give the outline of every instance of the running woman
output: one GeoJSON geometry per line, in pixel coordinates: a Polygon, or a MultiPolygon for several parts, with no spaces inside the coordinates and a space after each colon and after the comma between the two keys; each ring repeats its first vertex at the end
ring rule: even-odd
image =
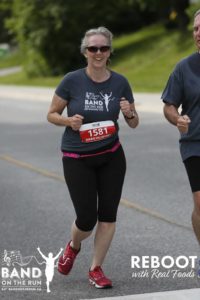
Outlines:
{"type": "Polygon", "coordinates": [[[112,288],[112,281],[105,276],[102,269],[102,265],[114,235],[118,206],[120,201],[126,168],[126,162],[124,152],[119,139],[118,133],[119,129],[118,120],[120,111],[121,111],[129,127],[134,128],[139,124],[138,115],[135,109],[132,91],[128,82],[125,77],[111,70],[108,66],[110,56],[112,52],[112,33],[104,26],[86,31],[81,44],[81,52],[85,57],[87,62],[86,67],[66,74],[64,78],[58,86],[52,99],[47,118],[50,123],[66,127],[62,139],[63,164],[65,180],[72,200],[76,215],[76,219],[73,223],[71,229],[71,238],[66,247],[63,255],[59,258],[58,271],[63,274],[68,275],[72,267],[75,259],[81,248],[81,242],[90,236],[95,227],[93,256],[88,274],[90,283],[97,288],[112,288]],[[62,114],[67,107],[67,116],[62,114]]]}

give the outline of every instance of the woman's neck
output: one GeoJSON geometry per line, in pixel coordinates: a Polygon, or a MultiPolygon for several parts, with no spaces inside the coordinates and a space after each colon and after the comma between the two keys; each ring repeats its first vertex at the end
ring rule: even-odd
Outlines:
{"type": "Polygon", "coordinates": [[[111,73],[110,72],[107,68],[101,69],[97,70],[99,69],[94,69],[87,66],[86,71],[86,73],[93,81],[98,82],[102,82],[107,80],[108,79],[109,79],[111,73]]]}

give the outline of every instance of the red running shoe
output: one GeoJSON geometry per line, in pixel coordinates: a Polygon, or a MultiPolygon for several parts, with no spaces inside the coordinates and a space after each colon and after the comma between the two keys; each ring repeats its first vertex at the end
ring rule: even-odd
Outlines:
{"type": "Polygon", "coordinates": [[[112,288],[112,281],[105,276],[100,266],[96,266],[93,271],[89,271],[89,282],[97,288],[101,289],[106,288],[112,288]]]}
{"type": "Polygon", "coordinates": [[[73,249],[70,245],[71,241],[68,243],[63,255],[61,256],[60,257],[58,263],[58,271],[63,274],[66,275],[70,272],[73,266],[75,259],[77,255],[80,251],[80,249],[78,250],[73,249]]]}

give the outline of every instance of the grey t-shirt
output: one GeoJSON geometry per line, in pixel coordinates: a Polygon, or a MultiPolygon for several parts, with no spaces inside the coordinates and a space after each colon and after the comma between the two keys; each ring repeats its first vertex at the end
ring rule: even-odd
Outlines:
{"type": "Polygon", "coordinates": [[[188,133],[180,135],[180,148],[181,154],[183,161],[188,158],[192,156],[200,156],[200,53],[195,53],[180,61],[176,66],[174,70],[170,76],[162,95],[163,102],[175,105],[178,109],[181,105],[181,115],[187,114],[191,120],[188,133]]]}
{"type": "Polygon", "coordinates": [[[117,130],[115,134],[103,140],[89,143],[84,143],[81,141],[79,131],[75,131],[70,127],[66,127],[63,135],[61,148],[62,150],[77,153],[83,153],[97,150],[106,146],[118,139],[118,131],[119,129],[117,121],[120,113],[120,101],[121,97],[125,97],[131,104],[134,100],[131,88],[125,77],[117,73],[112,71],[109,79],[103,82],[99,83],[93,81],[87,76],[85,68],[83,68],[67,74],[58,86],[55,92],[58,96],[68,101],[67,110],[68,117],[78,114],[82,115],[84,117],[83,124],[102,121],[106,121],[110,120],[114,122],[117,130]]]}

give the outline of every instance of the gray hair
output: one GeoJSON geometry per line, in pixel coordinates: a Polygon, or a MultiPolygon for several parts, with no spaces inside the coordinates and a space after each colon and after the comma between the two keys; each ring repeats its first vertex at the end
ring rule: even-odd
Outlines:
{"type": "Polygon", "coordinates": [[[194,19],[195,18],[200,14],[200,9],[196,11],[194,15],[194,19]]]}
{"type": "Polygon", "coordinates": [[[106,37],[108,41],[108,44],[111,48],[111,52],[113,51],[112,46],[112,42],[113,34],[105,27],[102,26],[97,28],[91,29],[85,32],[85,34],[81,42],[80,50],[82,54],[84,54],[86,49],[88,45],[88,39],[90,36],[97,35],[102,35],[106,37]]]}

